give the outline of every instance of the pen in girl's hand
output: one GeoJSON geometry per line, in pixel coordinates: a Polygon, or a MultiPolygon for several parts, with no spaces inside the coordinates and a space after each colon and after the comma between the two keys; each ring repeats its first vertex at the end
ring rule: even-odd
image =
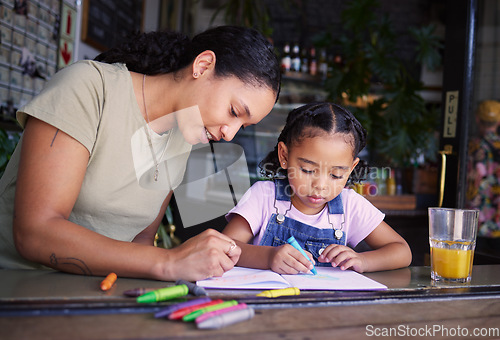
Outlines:
{"type": "Polygon", "coordinates": [[[317,274],[317,270],[315,269],[314,264],[301,247],[293,236],[291,236],[287,241],[287,242],[299,251],[300,251],[302,255],[306,257],[313,265],[313,267],[311,270],[311,272],[315,275],[317,274]]]}

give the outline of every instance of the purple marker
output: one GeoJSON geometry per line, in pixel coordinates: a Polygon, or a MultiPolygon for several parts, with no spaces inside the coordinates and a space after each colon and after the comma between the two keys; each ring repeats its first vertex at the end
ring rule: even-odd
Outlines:
{"type": "Polygon", "coordinates": [[[195,299],[180,303],[172,305],[169,306],[155,313],[155,318],[159,318],[166,317],[173,312],[178,310],[182,308],[188,307],[203,303],[209,302],[212,300],[208,297],[205,297],[201,298],[195,299]]]}
{"type": "Polygon", "coordinates": [[[198,329],[218,329],[235,323],[244,321],[253,318],[255,313],[253,308],[248,307],[243,309],[242,309],[217,315],[196,324],[198,329]]]}
{"type": "Polygon", "coordinates": [[[241,303],[236,305],[206,313],[203,314],[196,318],[196,323],[199,323],[214,316],[229,312],[231,312],[242,309],[247,308],[247,306],[245,303],[241,303]]]}

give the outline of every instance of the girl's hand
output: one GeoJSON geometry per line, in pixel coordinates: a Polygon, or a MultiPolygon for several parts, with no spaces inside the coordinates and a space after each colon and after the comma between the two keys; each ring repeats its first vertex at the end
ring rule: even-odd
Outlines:
{"type": "Polygon", "coordinates": [[[339,267],[341,270],[345,270],[351,268],[357,272],[361,273],[365,271],[365,263],[362,256],[349,247],[341,245],[335,244],[331,244],[323,251],[318,259],[319,262],[330,262],[332,265],[332,267],[339,267]]]}
{"type": "MultiPolygon", "coordinates": [[[[270,269],[280,274],[288,274],[307,273],[313,268],[313,264],[309,261],[296,249],[292,246],[288,244],[283,245],[278,247],[273,247],[270,257],[269,261],[269,265],[270,269]]],[[[306,253],[313,262],[314,262],[312,255],[306,251],[306,253]]]]}

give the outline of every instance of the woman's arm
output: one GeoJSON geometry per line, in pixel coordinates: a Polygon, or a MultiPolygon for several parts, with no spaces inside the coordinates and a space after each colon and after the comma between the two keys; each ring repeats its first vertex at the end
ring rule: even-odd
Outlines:
{"type": "Polygon", "coordinates": [[[406,241],[383,220],[364,240],[373,250],[358,253],[346,246],[338,245],[332,245],[328,246],[318,259],[321,262],[331,262],[333,266],[343,269],[351,268],[358,272],[369,272],[396,269],[409,266],[411,262],[412,256],[411,251],[406,241]]]}
{"type": "Polygon", "coordinates": [[[165,216],[165,212],[171,198],[173,192],[171,191],[167,196],[160,209],[160,212],[155,220],[145,229],[136,236],[132,242],[134,242],[149,245],[154,245],[154,242],[156,234],[164,216],[165,216]]]}
{"type": "Polygon", "coordinates": [[[295,274],[299,272],[307,272],[313,268],[313,265],[298,251],[290,245],[286,244],[280,247],[264,246],[259,246],[248,244],[254,237],[250,226],[245,218],[235,213],[222,233],[233,239],[241,249],[241,255],[237,264],[238,266],[260,269],[270,269],[281,274],[295,274]]]}
{"type": "Polygon", "coordinates": [[[137,277],[165,280],[174,280],[180,278],[191,280],[203,279],[209,276],[220,276],[225,271],[232,268],[238,259],[240,252],[238,247],[227,256],[232,240],[213,230],[206,231],[174,249],[168,250],[134,242],[117,241],[89,230],[68,220],[80,190],[89,158],[88,150],[76,140],[54,127],[35,118],[30,118],[25,128],[16,191],[14,217],[14,240],[18,251],[26,259],[46,265],[55,269],[75,273],[94,275],[106,275],[112,270],[120,276],[137,277]]]}

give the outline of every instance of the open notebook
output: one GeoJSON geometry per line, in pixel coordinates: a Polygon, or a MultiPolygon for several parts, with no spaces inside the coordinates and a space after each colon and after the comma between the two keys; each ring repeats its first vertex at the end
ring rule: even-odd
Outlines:
{"type": "Polygon", "coordinates": [[[351,270],[347,270],[343,271],[338,268],[328,267],[316,267],[318,274],[316,275],[309,274],[281,275],[270,270],[262,270],[239,267],[234,268],[223,274],[223,276],[197,281],[197,285],[207,288],[250,289],[277,289],[291,287],[296,287],[302,290],[382,290],[387,289],[387,287],[363,275],[351,270]]]}

